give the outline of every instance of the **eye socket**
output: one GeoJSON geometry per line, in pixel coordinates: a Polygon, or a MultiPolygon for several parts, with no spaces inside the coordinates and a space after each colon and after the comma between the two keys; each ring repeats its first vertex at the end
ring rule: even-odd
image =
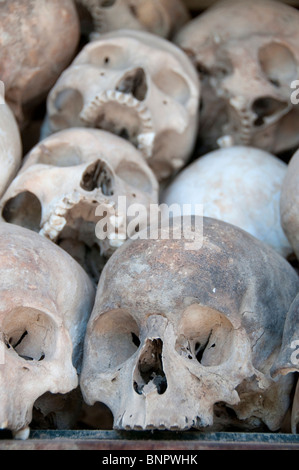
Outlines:
{"type": "Polygon", "coordinates": [[[233,346],[234,330],[233,326],[226,316],[219,312],[208,307],[204,307],[195,305],[188,308],[185,312],[179,329],[180,333],[176,343],[176,351],[180,354],[191,360],[196,360],[202,365],[206,367],[218,366],[225,362],[231,355],[233,346]]]}
{"type": "Polygon", "coordinates": [[[88,63],[97,67],[105,68],[110,69],[122,69],[127,62],[126,51],[121,47],[115,45],[109,44],[104,45],[100,45],[91,47],[88,51],[87,58],[83,57],[78,59],[78,64],[83,62],[88,63]]]}
{"type": "Polygon", "coordinates": [[[57,338],[57,327],[53,320],[46,314],[38,310],[25,307],[18,307],[8,314],[3,323],[3,331],[5,339],[5,343],[8,350],[13,350],[23,359],[27,361],[41,361],[49,359],[54,355],[57,338]]]}
{"type": "Polygon", "coordinates": [[[274,86],[278,87],[282,84],[287,84],[296,78],[297,72],[297,67],[296,60],[291,50],[287,47],[285,45],[273,42],[262,47],[259,51],[259,60],[261,68],[267,78],[274,86]]]}
{"type": "Polygon", "coordinates": [[[97,320],[93,326],[93,334],[92,338],[93,344],[93,351],[97,351],[95,360],[97,371],[101,373],[112,370],[126,362],[137,350],[140,344],[139,335],[139,329],[137,324],[133,317],[128,312],[121,310],[115,310],[102,314],[97,320]]]}
{"type": "Polygon", "coordinates": [[[189,100],[190,96],[190,89],[186,80],[179,74],[172,70],[166,69],[162,69],[153,79],[156,86],[164,93],[170,97],[176,100],[182,104],[185,104],[189,100]]]}
{"type": "Polygon", "coordinates": [[[152,185],[150,180],[147,174],[146,174],[132,163],[128,162],[121,162],[116,171],[117,176],[122,179],[122,180],[133,188],[149,193],[153,190],[152,185]]]}
{"type": "Polygon", "coordinates": [[[20,193],[6,202],[2,211],[2,216],[5,221],[12,224],[18,225],[36,232],[38,233],[40,230],[40,226],[42,214],[42,207],[39,199],[32,193],[28,191],[25,191],[20,193]]]}

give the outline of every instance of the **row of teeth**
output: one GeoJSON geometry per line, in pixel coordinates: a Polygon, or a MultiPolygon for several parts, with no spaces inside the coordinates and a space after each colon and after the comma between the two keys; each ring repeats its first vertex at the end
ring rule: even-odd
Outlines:
{"type": "Polygon", "coordinates": [[[142,127],[141,131],[137,138],[137,148],[143,153],[146,158],[150,158],[153,153],[153,147],[155,136],[151,114],[148,108],[142,103],[130,94],[114,90],[107,90],[98,95],[89,103],[85,106],[80,115],[80,119],[89,125],[93,125],[98,115],[98,111],[101,106],[111,102],[115,102],[134,110],[138,114],[142,127]]]}
{"type": "MultiPolygon", "coordinates": [[[[67,212],[80,202],[85,197],[79,193],[75,191],[72,194],[62,199],[55,209],[54,212],[43,226],[39,233],[43,236],[53,241],[55,241],[67,223],[65,216],[67,212]]],[[[123,226],[125,218],[123,215],[117,213],[109,218],[110,223],[113,228],[116,229],[114,233],[109,234],[108,241],[110,248],[120,248],[126,240],[126,231],[123,226]]],[[[114,205],[113,201],[110,206],[114,205]]]]}

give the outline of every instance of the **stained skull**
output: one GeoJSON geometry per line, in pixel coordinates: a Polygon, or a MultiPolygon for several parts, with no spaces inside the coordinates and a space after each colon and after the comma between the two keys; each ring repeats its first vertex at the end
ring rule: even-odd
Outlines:
{"type": "Polygon", "coordinates": [[[159,179],[165,178],[183,166],[192,153],[197,133],[200,86],[195,69],[184,52],[170,42],[149,33],[138,31],[121,31],[101,36],[99,40],[89,43],[79,54],[69,68],[64,71],[49,95],[47,106],[47,116],[43,129],[42,137],[59,130],[71,127],[86,127],[103,129],[127,139],[140,150],[159,179]]]}
{"type": "Polygon", "coordinates": [[[298,47],[299,13],[294,7],[270,0],[255,0],[249,3],[244,0],[224,0],[217,3],[183,27],[175,38],[175,42],[189,54],[198,70],[202,83],[202,105],[199,135],[203,149],[215,148],[217,139],[230,134],[235,144],[250,145],[267,150],[275,154],[298,146],[298,138],[299,108],[291,103],[291,83],[298,78],[299,56],[298,47]]]}
{"type": "Polygon", "coordinates": [[[100,279],[94,309],[90,318],[85,339],[83,365],[80,383],[84,399],[89,406],[99,401],[108,406],[114,415],[114,428],[121,429],[187,429],[192,427],[205,428],[212,426],[214,419],[214,404],[222,405],[234,411],[245,428],[257,428],[263,424],[273,431],[278,429],[290,404],[290,394],[295,380],[290,375],[275,381],[271,378],[270,369],[277,357],[282,338],[285,318],[289,308],[298,291],[299,281],[297,274],[287,261],[269,247],[242,230],[224,222],[209,218],[193,219],[189,233],[203,225],[203,244],[200,250],[187,249],[180,218],[175,220],[173,233],[166,225],[159,231],[157,239],[149,239],[143,231],[139,240],[129,240],[108,261],[100,279]]]}
{"type": "Polygon", "coordinates": [[[69,255],[49,241],[26,229],[9,224],[0,223],[0,270],[1,274],[0,291],[0,429],[8,429],[24,437],[28,437],[28,427],[32,418],[32,411],[35,401],[46,392],[65,394],[78,386],[78,374],[76,368],[81,365],[82,345],[86,326],[94,301],[94,290],[90,280],[83,270],[69,255]]]}
{"type": "Polygon", "coordinates": [[[11,106],[19,124],[23,127],[27,123],[28,115],[46,96],[50,89],[55,83],[61,73],[74,57],[79,42],[80,32],[80,27],[75,6],[72,0],[33,0],[29,2],[25,0],[0,1],[1,41],[0,64],[0,79],[5,83],[7,103],[11,106]],[[63,40],[64,47],[60,47],[63,40]]]}
{"type": "Polygon", "coordinates": [[[158,203],[158,184],[156,178],[134,146],[115,135],[101,130],[79,128],[62,131],[54,134],[36,145],[29,153],[20,171],[9,187],[0,202],[0,213],[4,221],[25,227],[41,234],[64,248],[96,279],[99,274],[99,264],[102,256],[109,257],[127,238],[127,228],[134,215],[127,217],[127,208],[134,204],[138,204],[146,209],[144,219],[139,222],[146,225],[150,204],[158,203]],[[102,219],[109,220],[106,236],[98,237],[96,229],[102,219]],[[125,200],[120,205],[120,196],[125,200]]]}
{"type": "Polygon", "coordinates": [[[187,8],[181,0],[90,0],[76,0],[78,6],[82,5],[90,12],[93,22],[92,29],[101,34],[115,30],[126,28],[126,29],[143,30],[147,31],[166,38],[173,36],[190,18],[187,8]]]}

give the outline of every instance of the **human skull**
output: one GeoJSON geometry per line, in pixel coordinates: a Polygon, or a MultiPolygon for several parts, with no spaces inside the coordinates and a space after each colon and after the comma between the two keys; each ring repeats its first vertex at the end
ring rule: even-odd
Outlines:
{"type": "Polygon", "coordinates": [[[0,1],[1,42],[0,63],[0,79],[5,83],[7,100],[21,126],[25,125],[26,113],[44,98],[50,89],[55,83],[62,71],[67,67],[74,56],[80,38],[80,27],[77,12],[73,0],[30,0],[18,0],[10,1],[0,1]]]}
{"type": "Polygon", "coordinates": [[[168,41],[152,34],[140,31],[120,31],[101,36],[101,39],[90,43],[81,51],[72,64],[61,76],[49,95],[47,105],[47,116],[42,135],[43,137],[64,128],[79,127],[101,128],[129,140],[143,153],[149,164],[159,179],[165,178],[183,166],[192,153],[197,133],[198,107],[200,87],[196,71],[184,52],[168,41]]]}
{"type": "Polygon", "coordinates": [[[87,327],[80,384],[84,399],[89,406],[99,401],[107,405],[114,415],[114,427],[118,429],[187,429],[193,427],[205,428],[213,424],[213,404],[223,403],[234,410],[240,421],[257,428],[263,421],[270,430],[277,430],[290,404],[290,393],[293,383],[293,377],[281,377],[275,382],[270,375],[270,369],[277,355],[281,342],[285,316],[299,288],[299,280],[296,273],[287,261],[266,245],[235,226],[210,218],[196,218],[186,231],[188,237],[181,237],[181,218],[174,218],[173,238],[165,226],[155,239],[147,239],[143,232],[138,240],[129,240],[110,258],[103,271],[98,287],[94,308],[87,327]],[[194,250],[186,242],[194,229],[199,230],[203,224],[203,244],[201,249],[194,250]]]}
{"type": "Polygon", "coordinates": [[[11,181],[15,176],[21,164],[22,152],[22,146],[20,132],[13,114],[10,108],[5,102],[0,90],[0,198],[11,181]]]}
{"type": "Polygon", "coordinates": [[[127,218],[127,209],[134,204],[142,205],[146,210],[144,214],[145,219],[140,221],[141,226],[147,224],[148,205],[158,203],[158,184],[156,178],[138,151],[128,142],[110,133],[94,129],[73,128],[56,133],[36,145],[27,156],[20,171],[9,187],[0,202],[0,214],[6,222],[17,224],[40,233],[65,249],[95,278],[99,275],[98,256],[110,256],[127,238],[127,229],[135,214],[127,218]],[[97,226],[100,221],[108,221],[107,236],[97,236],[97,226]]]}
{"type": "Polygon", "coordinates": [[[144,30],[166,38],[171,38],[190,18],[187,8],[181,0],[76,0],[78,5],[83,5],[90,13],[93,19],[93,27],[95,31],[102,34],[115,30],[124,29],[144,30]]]}
{"type": "Polygon", "coordinates": [[[262,241],[268,244],[284,257],[291,255],[293,251],[283,231],[280,221],[280,199],[282,184],[287,172],[287,164],[264,150],[243,146],[233,146],[226,148],[218,149],[199,158],[186,167],[165,189],[162,196],[162,202],[168,205],[179,204],[179,210],[187,214],[187,204],[189,213],[196,214],[196,204],[202,205],[203,215],[221,220],[236,225],[262,241]]]}
{"type": "Polygon", "coordinates": [[[199,136],[203,150],[215,148],[217,140],[225,135],[230,135],[236,145],[249,145],[267,150],[276,154],[298,146],[299,107],[291,103],[291,83],[298,78],[299,70],[299,13],[294,7],[270,0],[224,0],[217,3],[183,27],[174,40],[190,56],[198,70],[202,83],[202,105],[199,136]]]}
{"type": "MultiPolygon", "coordinates": [[[[299,372],[299,293],[291,305],[287,316],[284,329],[282,345],[281,348],[280,353],[271,371],[273,377],[291,375],[299,372]]],[[[292,432],[296,433],[299,422],[299,382],[298,382],[295,393],[291,420],[292,432]]]]}
{"type": "Polygon", "coordinates": [[[78,386],[78,375],[76,369],[80,364],[82,353],[82,343],[86,326],[94,301],[94,289],[86,273],[67,253],[44,238],[24,228],[0,222],[0,353],[0,429],[5,428],[24,435],[32,419],[32,411],[35,401],[46,392],[65,394],[78,386]]]}
{"type": "Polygon", "coordinates": [[[282,185],[280,204],[281,223],[288,239],[293,248],[296,255],[299,261],[299,190],[298,192],[299,184],[299,149],[291,159],[288,165],[288,169],[282,185]]]}

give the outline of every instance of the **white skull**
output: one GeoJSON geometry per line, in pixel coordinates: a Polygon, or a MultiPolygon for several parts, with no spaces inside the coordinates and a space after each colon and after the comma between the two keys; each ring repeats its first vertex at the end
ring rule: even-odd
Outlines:
{"type": "MultiPolygon", "coordinates": [[[[114,415],[114,427],[120,429],[187,429],[193,427],[204,428],[213,424],[213,406],[218,403],[233,408],[240,422],[257,429],[263,422],[272,431],[278,429],[289,406],[293,380],[291,376],[274,381],[270,375],[270,368],[277,356],[281,342],[285,316],[299,288],[299,280],[296,273],[286,260],[269,247],[240,229],[224,222],[208,218],[201,219],[189,228],[198,229],[203,222],[203,247],[198,250],[186,249],[186,238],[167,239],[167,228],[160,231],[156,240],[146,239],[143,232],[140,240],[129,240],[108,261],[100,279],[94,308],[89,321],[85,338],[83,362],[80,383],[83,396],[87,404],[91,405],[99,401],[108,406],[114,415]]],[[[181,234],[181,219],[174,219],[177,233],[181,234]]]]}
{"type": "Polygon", "coordinates": [[[21,126],[25,125],[25,121],[28,117],[27,113],[43,100],[50,89],[55,83],[61,73],[73,58],[80,39],[80,26],[76,9],[72,0],[30,0],[30,2],[24,0],[0,1],[0,16],[1,28],[0,39],[1,43],[0,60],[0,79],[5,83],[7,101],[13,110],[18,122],[21,126]]]}
{"type": "Polygon", "coordinates": [[[298,133],[299,117],[299,107],[291,104],[291,83],[298,78],[299,70],[299,13],[294,7],[270,0],[225,0],[219,2],[190,22],[176,36],[175,41],[192,59],[198,70],[202,83],[202,108],[201,125],[199,131],[200,142],[204,149],[215,148],[217,139],[225,135],[231,135],[235,144],[250,145],[267,150],[275,154],[296,147],[299,143],[298,133]]]}
{"type": "Polygon", "coordinates": [[[17,433],[28,427],[32,418],[32,409],[36,400],[46,392],[65,394],[78,386],[78,375],[76,369],[80,364],[82,353],[82,344],[86,326],[94,301],[94,290],[88,277],[82,269],[67,253],[44,238],[26,229],[1,222],[0,230],[0,360],[0,429],[5,428],[17,433]]]}
{"type": "Polygon", "coordinates": [[[92,17],[94,30],[101,34],[115,30],[124,29],[144,30],[166,38],[172,37],[190,18],[187,8],[181,0],[76,0],[79,5],[81,4],[87,8],[92,17]]]}
{"type": "Polygon", "coordinates": [[[162,202],[168,205],[177,204],[186,216],[187,203],[189,213],[196,214],[196,204],[202,205],[203,215],[221,220],[236,225],[262,241],[268,244],[284,257],[291,255],[292,249],[283,231],[280,221],[280,199],[282,184],[287,172],[287,164],[269,153],[259,149],[241,146],[235,146],[216,150],[197,159],[183,170],[166,188],[162,197],[162,202]]]}
{"type": "Polygon", "coordinates": [[[0,214],[6,222],[17,224],[35,231],[57,243],[77,259],[77,261],[95,277],[99,274],[97,254],[109,257],[127,238],[127,227],[133,217],[127,217],[127,208],[133,204],[139,204],[146,208],[145,220],[141,221],[141,226],[146,225],[150,204],[158,203],[158,184],[154,175],[139,152],[128,142],[110,133],[94,129],[73,128],[56,133],[36,145],[28,155],[20,171],[9,187],[0,202],[0,214]],[[106,237],[98,238],[96,228],[102,217],[110,221],[106,237]],[[126,198],[119,206],[120,197],[126,198]],[[99,207],[103,209],[100,214],[99,207]]]}
{"type": "Polygon", "coordinates": [[[151,34],[139,31],[121,31],[101,36],[100,40],[89,43],[79,54],[70,67],[64,71],[49,95],[47,106],[47,117],[43,132],[44,136],[62,129],[78,126],[104,129],[131,141],[143,154],[159,179],[165,178],[178,169],[182,167],[192,152],[197,133],[200,86],[195,69],[184,52],[168,41],[151,34]]]}
{"type": "Polygon", "coordinates": [[[5,102],[0,90],[0,198],[11,181],[15,176],[21,164],[22,152],[22,146],[20,132],[13,114],[11,110],[5,102]]]}
{"type": "Polygon", "coordinates": [[[283,182],[282,187],[280,205],[281,224],[288,239],[299,261],[299,190],[298,192],[299,184],[299,149],[291,159],[288,165],[287,173],[283,182]]]}

